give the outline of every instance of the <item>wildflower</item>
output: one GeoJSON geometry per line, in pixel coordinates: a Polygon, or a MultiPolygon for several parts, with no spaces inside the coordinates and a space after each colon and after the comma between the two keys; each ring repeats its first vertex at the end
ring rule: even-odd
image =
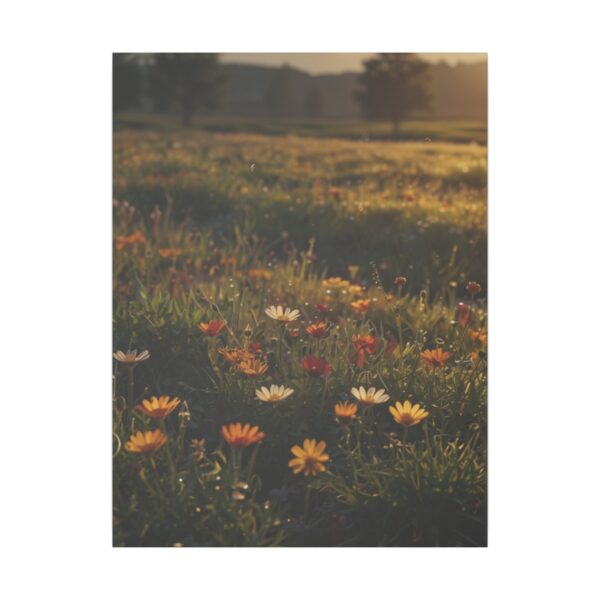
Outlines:
{"type": "Polygon", "coordinates": [[[270,389],[264,386],[256,390],[256,395],[257,399],[265,402],[269,402],[273,403],[281,401],[293,394],[294,390],[283,386],[271,385],[270,389]]]}
{"type": "Polygon", "coordinates": [[[176,398],[171,399],[169,396],[161,396],[159,397],[153,396],[149,399],[145,399],[138,405],[138,409],[152,418],[159,420],[166,418],[180,403],[180,399],[176,398]]]}
{"type": "Polygon", "coordinates": [[[223,425],[220,429],[220,432],[225,441],[231,446],[240,447],[245,447],[260,442],[266,435],[256,426],[252,426],[249,424],[240,425],[242,424],[238,422],[227,425],[223,425]]]}
{"type": "Polygon", "coordinates": [[[367,390],[362,386],[358,388],[352,388],[351,393],[359,402],[365,406],[371,406],[377,404],[383,403],[389,400],[390,396],[386,394],[384,389],[376,390],[376,388],[372,387],[367,390]]]}
{"type": "Polygon", "coordinates": [[[200,323],[197,325],[199,329],[209,337],[214,337],[218,335],[225,325],[225,321],[221,320],[212,320],[207,323],[200,323]]]}
{"type": "Polygon", "coordinates": [[[322,302],[315,305],[315,307],[320,313],[324,313],[330,310],[327,304],[322,302]]]}
{"type": "Polygon", "coordinates": [[[191,446],[193,450],[193,455],[196,460],[200,461],[204,458],[206,453],[205,446],[205,439],[193,439],[191,442],[191,446]]]}
{"type": "Polygon", "coordinates": [[[450,355],[449,353],[444,351],[440,348],[436,348],[435,350],[426,350],[421,352],[421,356],[425,365],[429,369],[434,369],[440,367],[444,367],[450,355]]]}
{"type": "Polygon", "coordinates": [[[469,306],[461,302],[459,302],[456,307],[457,318],[458,322],[461,326],[466,327],[470,321],[471,315],[471,310],[469,306]]]}
{"type": "Polygon", "coordinates": [[[324,359],[310,355],[304,357],[302,364],[304,371],[310,375],[315,376],[321,376],[330,374],[333,370],[331,365],[324,359]]]}
{"type": "Polygon", "coordinates": [[[362,300],[358,300],[350,303],[352,309],[360,313],[364,313],[368,311],[371,305],[372,301],[368,299],[364,299],[362,300]]]}
{"type": "Polygon", "coordinates": [[[254,354],[245,350],[234,348],[222,347],[217,350],[225,359],[228,362],[232,364],[237,364],[243,361],[249,361],[255,358],[254,354]]]}
{"type": "Polygon", "coordinates": [[[169,259],[171,258],[175,258],[181,254],[183,249],[174,247],[172,248],[162,248],[158,250],[158,254],[163,258],[169,259]]]}
{"type": "Polygon", "coordinates": [[[136,453],[149,453],[154,452],[162,447],[167,441],[167,436],[157,428],[156,430],[143,432],[139,431],[131,436],[125,444],[126,450],[136,453]]]}
{"type": "Polygon", "coordinates": [[[399,276],[395,278],[394,282],[399,288],[403,288],[406,284],[407,282],[407,278],[402,276],[399,276]]]}
{"type": "Polygon", "coordinates": [[[327,287],[336,288],[340,288],[349,286],[350,282],[339,277],[331,277],[322,281],[322,284],[327,287]]]}
{"type": "Polygon", "coordinates": [[[422,408],[421,409],[419,404],[412,405],[409,400],[406,400],[403,405],[401,402],[396,402],[395,406],[389,407],[389,411],[396,422],[409,427],[417,424],[427,417],[430,414],[422,408]]]}
{"type": "Polygon", "coordinates": [[[355,279],[356,278],[359,271],[359,266],[357,265],[350,265],[349,264],[348,269],[351,279],[355,279]]]}
{"type": "Polygon", "coordinates": [[[128,367],[134,367],[138,364],[150,358],[150,353],[146,350],[142,351],[138,356],[137,350],[133,350],[125,353],[122,351],[118,351],[113,354],[113,357],[119,362],[123,364],[128,367]]]}
{"type": "Polygon", "coordinates": [[[358,409],[357,405],[349,402],[343,402],[341,403],[336,403],[334,407],[335,415],[341,423],[347,423],[356,418],[357,409],[358,409]]]}
{"type": "Polygon", "coordinates": [[[137,231],[127,236],[117,236],[115,242],[115,246],[117,251],[121,251],[127,246],[145,242],[146,238],[144,234],[138,231],[137,231]]]}
{"type": "Polygon", "coordinates": [[[481,330],[474,331],[476,330],[471,330],[468,335],[472,341],[478,341],[483,344],[485,344],[487,340],[487,336],[484,331],[483,333],[481,330]]]}
{"type": "Polygon", "coordinates": [[[300,334],[300,328],[289,328],[286,332],[288,336],[293,337],[298,337],[300,334]]]}
{"type": "Polygon", "coordinates": [[[481,287],[478,283],[473,281],[469,281],[466,287],[466,289],[471,296],[473,297],[479,293],[481,292],[481,287]]]}
{"type": "Polygon", "coordinates": [[[348,292],[353,295],[356,296],[360,296],[364,295],[365,291],[365,288],[361,285],[355,284],[348,286],[348,292]]]}
{"type": "Polygon", "coordinates": [[[376,349],[378,342],[373,336],[369,335],[364,336],[363,335],[353,336],[354,345],[357,351],[357,367],[361,369],[364,365],[365,358],[365,354],[373,354],[376,349]]]}
{"type": "Polygon", "coordinates": [[[256,341],[249,344],[249,348],[252,353],[256,354],[260,354],[262,351],[261,347],[259,342],[256,341]]]}
{"type": "Polygon", "coordinates": [[[326,447],[326,441],[321,441],[317,443],[315,439],[305,439],[303,443],[303,448],[297,445],[292,446],[291,451],[295,458],[293,458],[288,462],[288,466],[292,469],[294,474],[296,475],[302,472],[305,476],[310,475],[315,475],[319,472],[325,471],[326,467],[323,463],[329,460],[329,456],[324,451],[326,447]]]}
{"type": "Polygon", "coordinates": [[[293,310],[288,307],[284,310],[282,306],[270,306],[264,312],[271,318],[277,320],[281,322],[286,322],[293,321],[299,318],[300,314],[299,310],[295,309],[293,310]]]}
{"type": "Polygon", "coordinates": [[[306,333],[310,336],[317,339],[321,338],[326,334],[328,329],[327,324],[323,321],[319,321],[310,325],[306,329],[306,333]]]}
{"type": "Polygon", "coordinates": [[[268,365],[256,359],[252,359],[248,360],[244,360],[240,361],[237,365],[237,369],[243,373],[250,376],[256,376],[264,374],[268,370],[268,365]]]}

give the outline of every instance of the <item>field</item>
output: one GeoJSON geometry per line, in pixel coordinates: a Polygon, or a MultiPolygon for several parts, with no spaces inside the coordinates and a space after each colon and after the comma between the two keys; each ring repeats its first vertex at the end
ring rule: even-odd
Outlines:
{"type": "Polygon", "coordinates": [[[487,357],[486,353],[487,231],[487,151],[484,145],[431,141],[393,142],[164,129],[114,132],[114,353],[113,441],[114,545],[125,546],[482,546],[487,541],[487,357]]]}

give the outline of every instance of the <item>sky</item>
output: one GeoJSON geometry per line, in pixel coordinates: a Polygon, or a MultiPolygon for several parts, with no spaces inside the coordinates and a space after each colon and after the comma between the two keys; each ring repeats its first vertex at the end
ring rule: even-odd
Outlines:
{"type": "MultiPolygon", "coordinates": [[[[362,71],[362,61],[374,55],[367,53],[222,53],[220,57],[222,63],[240,63],[271,66],[280,66],[284,63],[312,74],[335,73],[346,71],[362,71]]],[[[458,62],[479,62],[487,60],[487,55],[483,53],[421,53],[420,56],[425,60],[432,62],[443,60],[451,64],[458,62]]]]}

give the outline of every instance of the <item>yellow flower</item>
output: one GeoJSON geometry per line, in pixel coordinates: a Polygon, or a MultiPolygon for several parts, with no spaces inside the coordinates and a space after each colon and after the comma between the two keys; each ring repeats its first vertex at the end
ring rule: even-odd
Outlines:
{"type": "Polygon", "coordinates": [[[306,475],[315,475],[319,472],[325,471],[326,467],[323,463],[329,460],[329,456],[324,451],[326,447],[326,441],[321,441],[317,443],[315,439],[305,439],[303,443],[303,448],[297,445],[291,447],[291,452],[295,457],[288,462],[288,466],[292,469],[294,474],[296,475],[302,472],[306,475]]]}
{"type": "Polygon", "coordinates": [[[366,406],[383,403],[389,400],[390,396],[386,394],[384,388],[376,391],[376,387],[372,387],[367,390],[362,386],[358,388],[352,388],[351,391],[352,395],[362,404],[366,406]]]}
{"type": "Polygon", "coordinates": [[[259,427],[248,424],[240,425],[242,424],[238,422],[227,425],[223,425],[220,430],[221,435],[228,444],[232,446],[242,447],[246,447],[261,441],[265,436],[264,432],[260,431],[259,427]]]}
{"type": "Polygon", "coordinates": [[[341,423],[347,423],[356,418],[358,406],[355,404],[347,402],[341,403],[336,403],[334,407],[335,415],[341,423]]]}
{"type": "Polygon", "coordinates": [[[329,287],[338,288],[350,286],[350,282],[339,277],[330,277],[330,278],[323,280],[322,283],[324,286],[329,287]]]}
{"type": "Polygon", "coordinates": [[[145,398],[137,408],[152,418],[159,420],[163,419],[167,416],[180,404],[180,400],[177,397],[171,400],[169,396],[160,396],[158,399],[156,396],[152,396],[149,400],[145,398]]]}
{"type": "Polygon", "coordinates": [[[299,318],[300,314],[299,310],[295,309],[293,310],[288,307],[284,310],[282,306],[270,306],[264,312],[271,318],[282,322],[286,322],[293,321],[299,318]]]}
{"type": "Polygon", "coordinates": [[[294,390],[290,388],[286,388],[283,386],[271,385],[269,390],[267,387],[263,386],[259,389],[256,390],[256,397],[260,400],[266,402],[278,402],[283,400],[293,394],[294,390]]]}
{"type": "Polygon", "coordinates": [[[430,414],[422,408],[421,409],[419,404],[412,405],[407,399],[403,404],[400,402],[396,402],[395,407],[389,407],[389,410],[395,421],[400,424],[407,426],[412,426],[417,424],[427,417],[430,414]]]}
{"type": "Polygon", "coordinates": [[[247,375],[252,376],[256,376],[264,374],[268,370],[268,365],[258,360],[254,359],[248,360],[243,360],[237,364],[237,369],[247,375]]]}
{"type": "Polygon", "coordinates": [[[129,367],[133,367],[151,357],[147,350],[142,351],[138,356],[137,350],[133,350],[125,353],[122,351],[118,351],[113,354],[113,357],[119,362],[129,367]]]}
{"type": "Polygon", "coordinates": [[[139,431],[131,436],[129,440],[125,444],[126,450],[136,453],[149,453],[154,452],[162,447],[167,441],[167,436],[158,429],[144,432],[139,431]]]}

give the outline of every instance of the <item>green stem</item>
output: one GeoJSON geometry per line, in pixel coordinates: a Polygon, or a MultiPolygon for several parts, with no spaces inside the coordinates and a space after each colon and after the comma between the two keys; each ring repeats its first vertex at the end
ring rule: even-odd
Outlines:
{"type": "Polygon", "coordinates": [[[127,367],[128,373],[128,398],[127,402],[129,408],[133,408],[135,399],[134,398],[134,377],[133,375],[134,367],[132,366],[127,367]]]}
{"type": "Polygon", "coordinates": [[[310,489],[311,489],[309,484],[307,484],[305,493],[304,504],[303,521],[304,525],[306,525],[308,518],[309,509],[310,501],[310,489]]]}

